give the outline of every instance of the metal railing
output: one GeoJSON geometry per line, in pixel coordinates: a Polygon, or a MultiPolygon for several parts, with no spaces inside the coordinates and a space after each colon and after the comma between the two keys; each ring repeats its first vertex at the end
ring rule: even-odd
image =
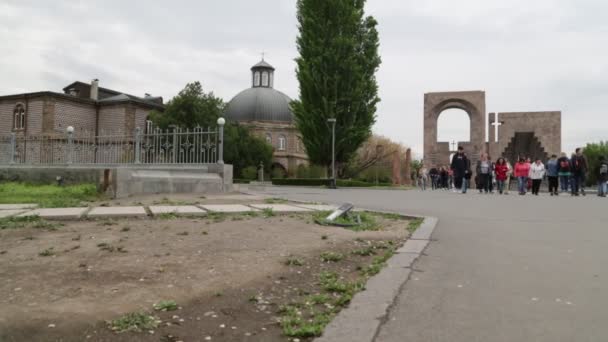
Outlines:
{"type": "Polygon", "coordinates": [[[56,165],[125,164],[211,164],[216,163],[223,164],[223,125],[219,125],[217,129],[204,128],[185,129],[177,128],[165,129],[154,128],[147,132],[142,132],[138,126],[132,134],[117,133],[113,134],[103,133],[97,135],[84,132],[76,132],[69,126],[65,134],[27,135],[21,135],[14,133],[0,137],[0,164],[56,165]]]}

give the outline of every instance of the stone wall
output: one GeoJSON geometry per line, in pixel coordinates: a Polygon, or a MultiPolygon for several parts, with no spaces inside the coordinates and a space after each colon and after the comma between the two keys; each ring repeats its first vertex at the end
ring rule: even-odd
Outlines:
{"type": "Polygon", "coordinates": [[[126,113],[124,105],[114,105],[110,106],[104,106],[99,109],[99,131],[101,135],[103,131],[104,132],[114,133],[117,132],[125,132],[125,125],[126,113]]]}
{"type": "Polygon", "coordinates": [[[56,100],[49,98],[47,102],[53,101],[55,103],[54,108],[54,121],[53,130],[57,132],[65,132],[68,126],[73,126],[77,132],[84,130],[90,132],[95,133],[96,121],[96,110],[94,105],[85,104],[62,100],[56,100]]]}

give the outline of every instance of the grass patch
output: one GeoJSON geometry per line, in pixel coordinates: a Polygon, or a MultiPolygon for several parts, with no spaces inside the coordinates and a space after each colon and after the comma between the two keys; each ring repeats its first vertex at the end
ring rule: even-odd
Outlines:
{"type": "Polygon", "coordinates": [[[228,215],[226,213],[216,212],[212,212],[207,215],[207,218],[214,222],[214,223],[218,223],[222,222],[226,220],[228,215]]]}
{"type": "Polygon", "coordinates": [[[49,247],[51,248],[46,249],[38,254],[39,256],[43,257],[47,257],[55,255],[54,247],[49,247]]]}
{"type": "Polygon", "coordinates": [[[105,251],[112,253],[112,252],[127,253],[127,250],[123,249],[125,248],[121,246],[118,246],[116,247],[104,242],[102,243],[97,244],[97,246],[100,250],[105,251]]]}
{"type": "Polygon", "coordinates": [[[178,216],[174,213],[162,213],[158,215],[155,216],[159,219],[162,220],[173,220],[178,218],[178,216]]]}
{"type": "Polygon", "coordinates": [[[391,258],[395,254],[395,249],[391,247],[386,250],[385,253],[380,256],[374,257],[371,264],[365,267],[361,270],[361,274],[366,277],[370,277],[378,274],[385,265],[387,260],[391,258]]]}
{"type": "Polygon", "coordinates": [[[304,264],[304,263],[301,259],[294,257],[290,257],[285,261],[285,265],[290,266],[303,266],[304,264]]]}
{"type": "Polygon", "coordinates": [[[32,228],[39,229],[56,230],[64,225],[60,223],[54,223],[44,220],[38,216],[27,216],[23,217],[18,217],[0,218],[0,229],[13,229],[32,228]]]}
{"type": "Polygon", "coordinates": [[[38,185],[14,182],[9,182],[0,184],[0,204],[27,203],[34,203],[43,208],[74,207],[79,207],[86,206],[82,202],[92,202],[100,199],[101,197],[98,193],[95,184],[86,184],[65,186],[49,185],[38,185]]]}
{"type": "Polygon", "coordinates": [[[262,211],[263,216],[266,218],[272,217],[276,216],[272,208],[264,208],[262,211]]]}
{"type": "Polygon", "coordinates": [[[153,305],[153,308],[158,311],[174,311],[178,309],[178,307],[177,303],[173,300],[164,300],[166,301],[161,301],[153,305]]]}
{"type": "Polygon", "coordinates": [[[285,199],[279,198],[268,198],[263,201],[267,204],[284,204],[289,202],[285,199]]]}
{"type": "Polygon", "coordinates": [[[325,262],[338,262],[344,259],[344,255],[340,253],[332,252],[325,252],[320,255],[322,261],[325,262]]]}
{"type": "Polygon", "coordinates": [[[155,317],[143,312],[136,312],[132,313],[129,313],[117,319],[113,320],[109,322],[109,328],[114,331],[121,333],[122,332],[133,331],[140,332],[143,330],[150,330],[155,328],[158,326],[159,322],[155,317]]]}
{"type": "Polygon", "coordinates": [[[414,233],[422,224],[424,221],[424,219],[422,218],[417,218],[409,222],[407,229],[410,233],[414,233]]]}
{"type": "Polygon", "coordinates": [[[375,215],[367,212],[349,213],[349,214],[338,218],[331,222],[326,220],[326,217],[332,213],[328,211],[323,212],[318,212],[313,214],[313,218],[316,223],[325,226],[332,226],[330,225],[340,226],[353,231],[376,231],[380,229],[380,225],[377,221],[375,215]]]}
{"type": "Polygon", "coordinates": [[[355,250],[351,252],[351,254],[361,256],[368,256],[375,255],[376,253],[375,248],[372,246],[368,246],[370,247],[367,247],[355,250]]]}

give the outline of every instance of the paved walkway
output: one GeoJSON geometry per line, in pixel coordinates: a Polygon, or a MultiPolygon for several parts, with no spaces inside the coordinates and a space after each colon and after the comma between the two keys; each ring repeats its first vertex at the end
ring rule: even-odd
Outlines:
{"type": "Polygon", "coordinates": [[[608,211],[608,201],[594,196],[574,198],[567,196],[555,198],[544,195],[539,197],[511,195],[507,196],[470,194],[465,195],[443,192],[396,191],[343,189],[327,190],[304,188],[268,188],[263,194],[293,199],[334,203],[350,202],[362,207],[439,217],[439,223],[424,256],[414,266],[415,271],[400,292],[386,322],[379,330],[375,341],[453,342],[574,341],[608,341],[608,211]]]}

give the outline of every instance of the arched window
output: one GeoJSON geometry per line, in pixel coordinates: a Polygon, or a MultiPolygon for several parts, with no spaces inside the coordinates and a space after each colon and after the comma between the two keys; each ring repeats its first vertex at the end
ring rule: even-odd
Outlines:
{"type": "Polygon", "coordinates": [[[254,87],[260,86],[260,72],[258,71],[257,70],[254,74],[254,87]]]}
{"type": "Polygon", "coordinates": [[[279,150],[283,151],[287,149],[287,144],[286,137],[283,135],[282,134],[279,138],[279,150]]]}
{"type": "Polygon", "coordinates": [[[269,87],[273,88],[274,84],[274,74],[272,71],[269,75],[269,87]]]}
{"type": "Polygon", "coordinates": [[[268,82],[269,82],[268,72],[264,71],[262,74],[262,86],[267,87],[269,86],[268,82]]]}
{"type": "Polygon", "coordinates": [[[270,133],[266,133],[265,137],[266,141],[268,144],[272,145],[272,137],[270,133]]]}
{"type": "Polygon", "coordinates": [[[24,130],[25,128],[25,118],[26,114],[25,107],[23,104],[20,103],[16,105],[16,106],[13,113],[14,115],[13,117],[14,121],[13,126],[14,130],[24,130]]]}

